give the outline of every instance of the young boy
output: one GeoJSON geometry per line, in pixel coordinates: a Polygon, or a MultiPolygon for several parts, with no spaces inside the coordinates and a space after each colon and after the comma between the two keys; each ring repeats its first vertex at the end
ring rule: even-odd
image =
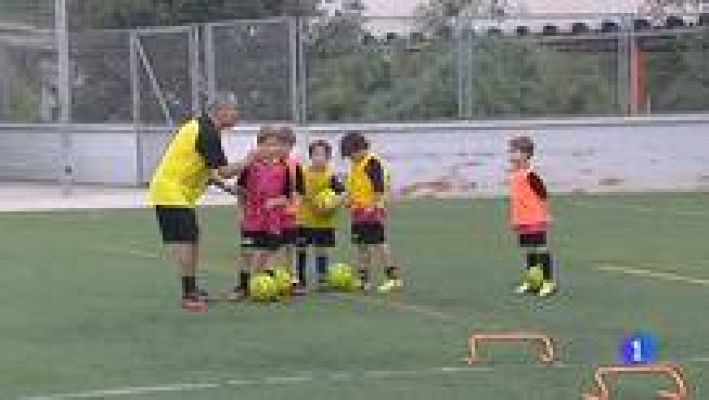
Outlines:
{"type": "Polygon", "coordinates": [[[282,240],[282,225],[284,212],[292,192],[292,183],[286,166],[281,157],[281,145],[280,132],[267,126],[261,129],[257,137],[258,159],[254,160],[239,176],[238,184],[242,199],[242,214],[240,226],[242,251],[238,283],[228,297],[233,300],[240,300],[248,295],[248,283],[253,272],[267,272],[278,253],[282,240]]]}
{"type": "MultiPolygon", "coordinates": [[[[303,168],[304,183],[301,193],[301,201],[298,216],[299,231],[296,268],[298,281],[304,292],[307,284],[307,248],[311,245],[314,249],[318,284],[321,289],[326,286],[330,250],[336,246],[336,234],[337,214],[335,210],[323,210],[315,201],[316,195],[328,189],[334,191],[339,197],[344,191],[344,186],[335,175],[331,166],[332,148],[329,143],[323,140],[317,140],[309,144],[308,152],[310,160],[310,165],[303,168]]],[[[341,202],[339,198],[336,203],[341,202]]]]}
{"type": "Polygon", "coordinates": [[[370,152],[370,146],[368,140],[359,132],[348,132],[341,140],[340,145],[341,155],[351,160],[351,168],[347,181],[348,205],[351,209],[352,224],[351,228],[353,244],[357,246],[357,265],[361,288],[366,291],[371,290],[370,275],[372,267],[375,262],[385,266],[386,281],[378,288],[378,292],[385,293],[402,288],[404,284],[399,274],[399,268],[393,263],[390,249],[387,243],[385,232],[385,226],[387,218],[386,203],[386,195],[388,183],[388,177],[380,158],[370,152]]]}
{"type": "MultiPolygon", "coordinates": [[[[531,168],[531,160],[534,154],[534,144],[531,138],[524,136],[518,136],[509,141],[509,150],[511,166],[510,187],[510,218],[513,228],[518,235],[520,247],[526,251],[526,265],[527,271],[533,267],[541,267],[544,281],[537,294],[542,297],[548,297],[556,291],[556,285],[553,280],[552,257],[547,247],[547,233],[551,219],[548,208],[548,193],[542,180],[536,172],[531,168]]],[[[516,289],[516,293],[529,293],[533,291],[531,285],[526,280],[516,289]]]]}
{"type": "MultiPolygon", "coordinates": [[[[283,127],[279,129],[281,145],[281,152],[280,156],[287,167],[290,180],[294,183],[291,188],[293,191],[290,195],[289,202],[286,207],[283,214],[282,251],[283,264],[288,268],[289,272],[294,272],[294,256],[298,234],[297,219],[300,200],[300,196],[303,186],[303,173],[302,166],[293,152],[296,142],[296,136],[293,130],[289,127],[283,127]]],[[[304,294],[300,283],[295,280],[294,282],[293,295],[299,295],[304,294]]]]}

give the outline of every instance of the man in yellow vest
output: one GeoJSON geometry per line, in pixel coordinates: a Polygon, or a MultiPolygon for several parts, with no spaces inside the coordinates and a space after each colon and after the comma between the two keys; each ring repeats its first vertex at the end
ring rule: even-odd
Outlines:
{"type": "Polygon", "coordinates": [[[236,98],[232,93],[218,94],[210,106],[207,114],[188,120],[178,129],[156,169],[149,188],[149,202],[155,209],[162,238],[171,256],[180,267],[182,286],[182,308],[189,311],[202,312],[207,311],[207,301],[200,293],[196,281],[198,254],[199,231],[195,208],[210,183],[216,183],[225,189],[228,185],[223,181],[240,173],[253,155],[248,156],[242,163],[229,164],[223,150],[221,139],[221,134],[231,129],[236,123],[238,118],[236,98]]]}

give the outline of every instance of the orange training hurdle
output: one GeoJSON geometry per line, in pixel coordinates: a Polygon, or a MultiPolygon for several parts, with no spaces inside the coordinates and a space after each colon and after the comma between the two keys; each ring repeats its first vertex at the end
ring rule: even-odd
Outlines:
{"type": "Polygon", "coordinates": [[[556,358],[556,348],[553,339],[547,335],[538,333],[518,332],[513,333],[498,333],[472,334],[469,339],[470,356],[465,360],[470,364],[474,364],[483,361],[479,354],[479,350],[482,342],[517,342],[526,343],[528,342],[535,343],[539,361],[545,363],[553,363],[556,358]]]}
{"type": "Polygon", "coordinates": [[[658,392],[658,398],[665,400],[689,400],[689,394],[688,390],[681,367],[675,364],[665,363],[666,364],[626,365],[617,365],[601,366],[596,369],[594,374],[594,378],[596,386],[594,393],[584,395],[584,400],[611,400],[611,392],[608,382],[614,381],[619,375],[630,374],[665,375],[671,378],[675,384],[675,392],[663,390],[658,392]]]}

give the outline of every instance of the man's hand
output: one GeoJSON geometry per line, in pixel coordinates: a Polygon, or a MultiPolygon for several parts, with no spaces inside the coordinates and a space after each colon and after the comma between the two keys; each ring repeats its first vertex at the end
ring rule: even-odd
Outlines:
{"type": "Polygon", "coordinates": [[[288,205],[288,198],[284,196],[283,197],[273,198],[267,199],[265,205],[266,209],[273,209],[279,207],[284,207],[288,205]]]}
{"type": "Polygon", "coordinates": [[[238,196],[238,194],[237,190],[234,185],[229,182],[219,179],[210,179],[208,183],[209,184],[214,187],[218,188],[224,192],[230,194],[234,196],[238,196]]]}
{"type": "Polygon", "coordinates": [[[262,158],[262,156],[258,149],[256,149],[248,152],[245,158],[239,162],[233,163],[226,166],[220,167],[217,171],[218,176],[211,178],[218,178],[228,179],[238,175],[252,164],[262,158]]]}

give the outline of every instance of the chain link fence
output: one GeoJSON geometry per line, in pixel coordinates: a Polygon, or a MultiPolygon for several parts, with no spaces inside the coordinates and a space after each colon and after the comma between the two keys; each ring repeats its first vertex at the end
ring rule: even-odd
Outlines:
{"type": "MultiPolygon", "coordinates": [[[[306,17],[219,23],[170,28],[149,28],[134,30],[79,30],[68,34],[70,122],[99,123],[172,124],[200,110],[216,90],[237,92],[242,104],[242,118],[248,121],[359,122],[618,115],[707,111],[709,107],[709,34],[706,25],[676,29],[639,29],[628,16],[616,25],[586,31],[556,32],[553,18],[534,22],[541,32],[525,32],[520,24],[515,31],[498,21],[463,18],[435,19],[340,17],[306,17]]],[[[0,122],[58,122],[59,89],[57,44],[49,25],[36,26],[17,21],[0,25],[0,122]]]]}
{"type": "Polygon", "coordinates": [[[251,121],[268,120],[278,120],[285,121],[293,119],[296,105],[295,46],[295,24],[286,18],[267,21],[249,21],[207,25],[204,34],[208,73],[208,85],[211,90],[230,91],[238,94],[241,105],[241,117],[251,121]]]}
{"type": "Polygon", "coordinates": [[[131,49],[129,39],[130,33],[126,31],[107,30],[103,31],[92,30],[72,33],[69,37],[69,46],[71,97],[71,121],[77,123],[115,123],[128,122],[132,121],[131,94],[131,72],[129,67],[130,53],[131,49]]]}
{"type": "Polygon", "coordinates": [[[0,4],[0,72],[0,122],[33,123],[51,121],[55,116],[57,104],[55,104],[56,78],[57,55],[52,31],[54,27],[54,3],[50,0],[3,0],[0,4]]]}

